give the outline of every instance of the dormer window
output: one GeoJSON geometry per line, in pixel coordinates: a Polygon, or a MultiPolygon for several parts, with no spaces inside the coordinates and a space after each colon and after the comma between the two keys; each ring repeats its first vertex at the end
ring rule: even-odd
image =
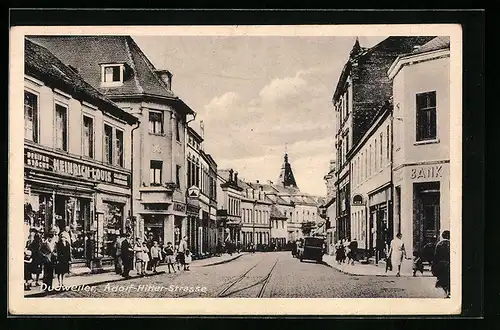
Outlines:
{"type": "Polygon", "coordinates": [[[101,64],[101,82],[102,86],[119,86],[123,84],[124,64],[101,64]]]}

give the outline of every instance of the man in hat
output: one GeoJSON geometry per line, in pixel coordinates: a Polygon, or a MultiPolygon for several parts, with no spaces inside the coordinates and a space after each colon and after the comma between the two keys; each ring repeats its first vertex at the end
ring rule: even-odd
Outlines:
{"type": "Polygon", "coordinates": [[[134,251],[132,246],[130,242],[130,235],[128,234],[124,234],[124,238],[122,242],[121,243],[121,257],[123,265],[123,269],[122,276],[126,278],[130,277],[129,273],[130,271],[133,267],[133,255],[134,251]]]}

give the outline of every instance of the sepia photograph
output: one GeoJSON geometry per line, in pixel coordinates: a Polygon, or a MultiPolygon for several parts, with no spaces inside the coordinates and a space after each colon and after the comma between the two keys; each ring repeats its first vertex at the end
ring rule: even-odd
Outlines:
{"type": "Polygon", "coordinates": [[[460,314],[461,298],[461,28],[455,25],[331,26],[91,27],[17,27],[11,30],[10,136],[11,140],[10,205],[17,205],[9,214],[9,298],[12,312],[35,314],[84,314],[159,313],[164,314],[301,313],[313,310],[331,313],[460,314]],[[24,136],[20,106],[24,102],[24,136]]]}

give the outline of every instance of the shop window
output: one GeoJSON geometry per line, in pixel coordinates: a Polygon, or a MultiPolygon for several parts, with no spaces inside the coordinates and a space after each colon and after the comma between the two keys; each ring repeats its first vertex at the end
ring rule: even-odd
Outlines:
{"type": "Polygon", "coordinates": [[[436,93],[434,90],[433,92],[421,93],[416,95],[416,101],[417,105],[416,110],[416,140],[419,141],[431,140],[436,139],[437,132],[436,119],[436,93]]]}
{"type": "Polygon", "coordinates": [[[153,134],[162,134],[164,133],[163,124],[163,113],[158,111],[149,111],[149,132],[153,134]]]}
{"type": "Polygon", "coordinates": [[[124,144],[123,131],[119,130],[116,130],[115,149],[115,164],[119,166],[123,167],[124,163],[124,157],[123,152],[124,144]]]}
{"type": "Polygon", "coordinates": [[[153,186],[157,186],[161,185],[162,179],[162,161],[152,160],[150,162],[150,184],[153,186]]]}
{"type": "Polygon", "coordinates": [[[83,116],[83,136],[82,140],[83,151],[83,155],[87,157],[93,158],[94,156],[94,129],[93,118],[87,116],[83,116]]]}
{"type": "Polygon", "coordinates": [[[103,203],[104,209],[103,222],[104,220],[103,226],[104,230],[103,235],[103,256],[113,256],[113,244],[115,239],[120,235],[123,222],[123,210],[124,204],[111,202],[103,203]]]}
{"type": "Polygon", "coordinates": [[[28,91],[24,91],[24,135],[25,139],[38,143],[38,96],[28,91]]]}
{"type": "Polygon", "coordinates": [[[105,123],[104,128],[104,161],[109,164],[113,164],[113,128],[105,123]]]}
{"type": "Polygon", "coordinates": [[[67,107],[60,104],[55,104],[56,120],[56,148],[66,151],[68,150],[68,139],[67,124],[68,126],[67,119],[67,107]]]}

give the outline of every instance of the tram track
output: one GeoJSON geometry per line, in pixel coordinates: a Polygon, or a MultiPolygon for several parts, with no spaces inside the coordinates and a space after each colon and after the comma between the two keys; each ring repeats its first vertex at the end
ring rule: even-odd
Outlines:
{"type": "Polygon", "coordinates": [[[271,278],[273,272],[280,258],[277,258],[270,270],[266,274],[264,277],[253,283],[238,289],[232,291],[228,291],[239,283],[240,283],[245,279],[247,274],[249,273],[259,265],[263,262],[262,261],[255,265],[240,276],[236,279],[229,283],[217,296],[221,298],[229,297],[233,295],[253,288],[260,285],[259,291],[256,297],[259,298],[263,297],[266,288],[271,278]]]}

